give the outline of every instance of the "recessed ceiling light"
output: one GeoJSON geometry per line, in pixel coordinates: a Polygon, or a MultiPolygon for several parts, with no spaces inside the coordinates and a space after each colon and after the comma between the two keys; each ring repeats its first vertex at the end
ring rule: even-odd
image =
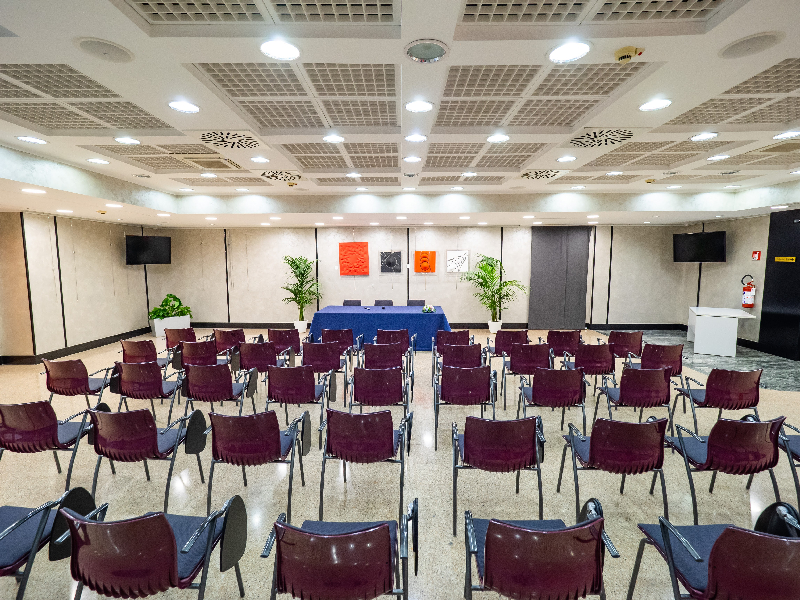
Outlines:
{"type": "Polygon", "coordinates": [[[267,56],[276,60],[288,61],[293,60],[299,57],[300,53],[298,48],[291,44],[282,40],[272,40],[262,44],[260,48],[261,52],[267,56]]]}
{"type": "Polygon", "coordinates": [[[463,220],[467,220],[470,219],[470,216],[460,216],[459,219],[463,220]]]}
{"type": "Polygon", "coordinates": [[[410,112],[417,113],[422,113],[431,111],[433,108],[433,104],[429,102],[422,100],[415,100],[405,104],[405,108],[410,112]]]}
{"type": "Polygon", "coordinates": [[[174,101],[169,103],[169,107],[179,112],[192,114],[200,111],[199,107],[189,102],[185,101],[174,101]]]}
{"type": "Polygon", "coordinates": [[[332,218],[332,219],[337,220],[341,220],[344,218],[341,216],[335,216],[333,217],[332,218]]]}
{"type": "Polygon", "coordinates": [[[281,220],[281,217],[276,216],[272,216],[268,218],[270,218],[270,220],[281,220]]]}
{"type": "Polygon", "coordinates": [[[672,103],[672,101],[667,99],[654,99],[643,104],[639,108],[639,110],[645,112],[657,111],[669,107],[672,103]]]}
{"type": "Polygon", "coordinates": [[[400,220],[404,220],[408,218],[405,216],[397,216],[396,219],[400,220]]]}
{"type": "Polygon", "coordinates": [[[353,178],[359,178],[362,176],[358,173],[356,172],[353,172],[346,174],[346,177],[353,178]]]}
{"type": "Polygon", "coordinates": [[[132,176],[139,178],[150,178],[150,175],[144,174],[135,174],[132,176]]]}
{"type": "Polygon", "coordinates": [[[211,221],[217,220],[217,217],[207,217],[204,219],[211,221]]]}
{"type": "Polygon", "coordinates": [[[591,221],[586,224],[592,225],[596,225],[599,223],[596,221],[591,221]]]}
{"type": "Polygon", "coordinates": [[[423,142],[427,141],[427,136],[420,134],[410,134],[404,138],[406,141],[416,143],[423,142]]]}
{"type": "Polygon", "coordinates": [[[86,161],[94,164],[98,164],[105,165],[109,164],[109,161],[103,159],[97,158],[91,158],[86,161]]]}
{"type": "Polygon", "coordinates": [[[24,142],[43,145],[48,143],[47,142],[38,138],[30,136],[18,136],[17,139],[24,142]]]}
{"type": "Polygon", "coordinates": [[[204,178],[217,178],[217,175],[212,173],[201,173],[201,175],[200,176],[204,178]]]}
{"type": "Polygon", "coordinates": [[[715,215],[715,218],[722,218],[723,215],[715,215]]]}
{"type": "Polygon", "coordinates": [[[774,210],[787,209],[788,207],[788,205],[778,205],[776,206],[772,206],[771,209],[774,210]]]}
{"type": "Polygon", "coordinates": [[[678,189],[682,187],[681,185],[671,185],[667,186],[667,189],[678,189]]]}
{"type": "Polygon", "coordinates": [[[171,214],[163,213],[158,213],[157,216],[160,217],[169,217],[170,215],[171,214]]]}
{"type": "Polygon", "coordinates": [[[433,222],[424,222],[423,225],[433,225],[433,222]]]}
{"type": "Polygon", "coordinates": [[[728,185],[724,187],[730,189],[735,188],[739,188],[742,186],[740,185],[728,185]]]}
{"type": "Polygon", "coordinates": [[[324,223],[320,222],[315,223],[316,226],[324,226],[324,223]]]}
{"type": "Polygon", "coordinates": [[[796,170],[791,172],[789,173],[795,175],[800,175],[800,170],[796,170]]]}
{"type": "Polygon", "coordinates": [[[490,143],[500,143],[508,141],[510,139],[508,135],[500,133],[494,134],[488,137],[487,137],[486,141],[490,143]]]}
{"type": "Polygon", "coordinates": [[[258,163],[268,163],[269,159],[266,158],[261,156],[256,156],[249,159],[253,162],[258,163]]]}
{"type": "Polygon", "coordinates": [[[123,205],[112,203],[106,203],[105,206],[111,208],[122,208],[123,206],[123,205]]]}
{"type": "Polygon", "coordinates": [[[356,191],[368,191],[368,188],[364,187],[358,187],[357,186],[356,191]]]}
{"type": "Polygon", "coordinates": [[[236,191],[241,192],[247,192],[250,190],[247,188],[236,188],[236,191]]]}
{"type": "Polygon", "coordinates": [[[487,222],[478,222],[478,225],[487,225],[487,222]]]}
{"type": "Polygon", "coordinates": [[[57,211],[55,212],[62,213],[71,213],[74,211],[67,209],[57,209],[57,211]]]}
{"type": "Polygon", "coordinates": [[[114,138],[117,143],[128,145],[136,145],[140,144],[140,141],[130,137],[116,137],[118,138],[114,138]]]}
{"type": "Polygon", "coordinates": [[[578,185],[576,186],[572,186],[571,189],[578,190],[586,189],[584,188],[586,187],[582,185],[578,185]]]}
{"type": "Polygon", "coordinates": [[[464,177],[476,177],[478,174],[474,172],[463,172],[461,175],[464,177]]]}
{"type": "Polygon", "coordinates": [[[416,188],[414,187],[405,187],[404,186],[403,191],[415,191],[416,188]]]}
{"type": "Polygon", "coordinates": [[[726,159],[730,157],[730,155],[724,154],[719,154],[721,155],[717,155],[707,158],[707,161],[718,161],[726,159]]]}
{"type": "Polygon", "coordinates": [[[523,219],[532,219],[536,217],[532,215],[526,215],[528,216],[523,216],[523,219]]]}
{"type": "Polygon", "coordinates": [[[377,226],[380,224],[376,222],[371,222],[370,225],[373,226],[377,226]]]}
{"type": "Polygon", "coordinates": [[[649,221],[645,221],[644,224],[650,224],[650,222],[649,221]]]}
{"type": "Polygon", "coordinates": [[[781,133],[777,135],[773,136],[773,139],[780,140],[789,139],[800,136],[800,131],[786,131],[788,132],[781,133]]]}
{"type": "Polygon", "coordinates": [[[696,142],[700,142],[710,140],[716,138],[718,135],[718,133],[712,132],[704,132],[699,134],[698,134],[691,137],[690,140],[696,142]]]}
{"type": "Polygon", "coordinates": [[[178,192],[179,191],[186,192],[190,192],[195,191],[191,188],[179,188],[178,192]]]}
{"type": "Polygon", "coordinates": [[[540,225],[543,223],[540,221],[536,221],[531,223],[534,225],[540,225]]]}
{"type": "Polygon", "coordinates": [[[266,222],[262,223],[261,222],[261,226],[271,226],[271,224],[266,222]]]}
{"type": "Polygon", "coordinates": [[[592,219],[599,218],[599,215],[587,215],[587,218],[592,219]]]}
{"type": "Polygon", "coordinates": [[[25,193],[34,194],[45,194],[46,192],[45,190],[35,189],[25,188],[21,190],[21,191],[25,193]]]}
{"type": "Polygon", "coordinates": [[[409,163],[416,163],[421,162],[422,158],[415,156],[407,156],[403,158],[403,161],[409,163]]]}
{"type": "Polygon", "coordinates": [[[624,173],[620,171],[612,171],[605,174],[608,176],[616,176],[621,175],[624,173]]]}
{"type": "Polygon", "coordinates": [[[344,141],[344,137],[334,134],[330,134],[324,137],[323,136],[323,141],[327,142],[328,143],[335,143],[333,144],[345,142],[344,141]]]}
{"type": "Polygon", "coordinates": [[[589,53],[591,47],[587,44],[582,42],[569,42],[559,46],[550,52],[548,56],[549,60],[558,64],[571,62],[579,59],[589,53]]]}
{"type": "Polygon", "coordinates": [[[458,186],[451,187],[451,190],[454,191],[462,191],[463,189],[463,187],[459,186],[458,186]]]}
{"type": "Polygon", "coordinates": [[[556,158],[557,162],[571,162],[576,160],[576,157],[570,155],[567,155],[556,158]]]}

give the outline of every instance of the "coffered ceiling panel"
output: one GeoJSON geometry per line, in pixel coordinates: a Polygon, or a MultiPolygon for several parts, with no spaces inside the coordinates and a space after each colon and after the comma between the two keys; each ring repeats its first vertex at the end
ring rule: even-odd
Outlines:
{"type": "Polygon", "coordinates": [[[610,94],[618,87],[646,68],[647,64],[643,62],[631,62],[625,65],[620,65],[615,63],[558,65],[549,70],[544,79],[533,92],[533,96],[606,96],[610,94]]]}
{"type": "Polygon", "coordinates": [[[0,74],[41,92],[53,98],[118,98],[119,95],[68,65],[62,64],[0,64],[0,74]]]}
{"type": "Polygon", "coordinates": [[[450,67],[443,96],[447,98],[496,97],[521,96],[533,80],[540,68],[536,65],[488,65],[482,66],[465,65],[450,67]]]}
{"type": "Polygon", "coordinates": [[[287,96],[306,96],[307,93],[290,64],[258,63],[202,63],[198,65],[208,76],[215,83],[227,94],[232,97],[243,98],[270,96],[282,97],[287,96]]]}

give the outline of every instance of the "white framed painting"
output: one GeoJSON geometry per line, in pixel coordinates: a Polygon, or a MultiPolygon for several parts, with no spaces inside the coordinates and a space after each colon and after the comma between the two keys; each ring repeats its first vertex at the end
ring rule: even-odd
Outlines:
{"type": "Polygon", "coordinates": [[[468,272],[468,260],[469,252],[466,250],[455,250],[451,251],[449,249],[446,253],[446,272],[468,272]]]}

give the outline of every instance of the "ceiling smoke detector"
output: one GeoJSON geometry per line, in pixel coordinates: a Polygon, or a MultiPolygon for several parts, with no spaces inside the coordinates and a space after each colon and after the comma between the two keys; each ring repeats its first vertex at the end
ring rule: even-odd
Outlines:
{"type": "Polygon", "coordinates": [[[639,48],[632,46],[627,46],[617,50],[614,54],[616,62],[620,64],[627,64],[634,58],[641,55],[644,51],[644,48],[639,48]]]}
{"type": "Polygon", "coordinates": [[[407,56],[413,61],[424,64],[437,62],[446,56],[449,51],[448,47],[442,41],[431,39],[421,39],[410,43],[405,49],[407,56]]]}
{"type": "Polygon", "coordinates": [[[133,53],[125,48],[119,45],[109,41],[96,38],[79,38],[75,40],[75,45],[80,49],[88,54],[106,61],[116,63],[124,63],[131,62],[134,57],[133,53]]]}
{"type": "Polygon", "coordinates": [[[720,57],[726,59],[735,59],[753,55],[764,51],[778,44],[784,37],[784,32],[762,32],[745,37],[726,46],[718,53],[720,57]]]}

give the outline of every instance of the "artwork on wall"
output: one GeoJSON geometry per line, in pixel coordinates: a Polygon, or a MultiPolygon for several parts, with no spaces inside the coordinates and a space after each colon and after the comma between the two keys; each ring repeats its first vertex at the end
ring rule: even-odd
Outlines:
{"type": "Polygon", "coordinates": [[[345,276],[352,276],[369,275],[368,246],[368,242],[348,242],[339,244],[339,257],[340,275],[345,276]]]}
{"type": "Polygon", "coordinates": [[[466,250],[454,250],[452,251],[447,251],[446,272],[454,272],[459,273],[468,271],[468,260],[469,252],[466,250]]]}
{"type": "Polygon", "coordinates": [[[414,269],[416,273],[434,273],[436,264],[436,251],[415,251],[414,269]]]}
{"type": "Polygon", "coordinates": [[[401,273],[401,252],[399,251],[380,252],[381,260],[381,273],[401,273]]]}

